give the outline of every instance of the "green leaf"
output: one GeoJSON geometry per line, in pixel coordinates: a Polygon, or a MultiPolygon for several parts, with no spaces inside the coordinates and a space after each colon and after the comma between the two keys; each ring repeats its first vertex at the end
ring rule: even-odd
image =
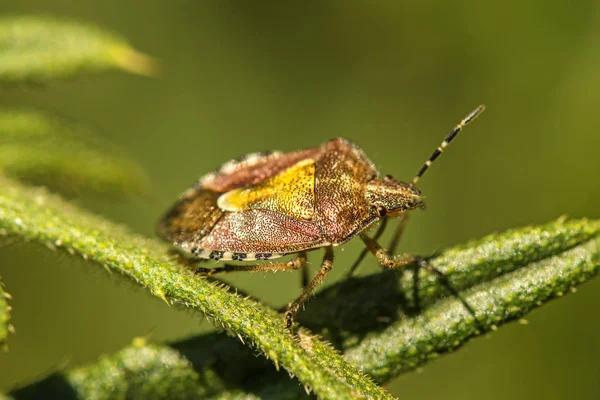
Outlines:
{"type": "Polygon", "coordinates": [[[9,83],[26,81],[43,82],[51,79],[72,77],[79,74],[112,69],[120,69],[143,75],[154,75],[156,68],[155,62],[147,56],[134,50],[127,42],[114,34],[89,25],[46,17],[0,17],[0,82],[9,83]]]}
{"type": "Polygon", "coordinates": [[[149,180],[140,166],[128,160],[118,149],[110,148],[104,143],[94,143],[93,136],[82,126],[40,112],[0,110],[0,172],[27,181],[46,185],[70,194],[83,190],[107,193],[144,193],[148,191],[149,180]]]}
{"type": "MultiPolygon", "coordinates": [[[[346,362],[326,344],[305,334],[300,342],[285,329],[280,315],[254,301],[233,293],[207,280],[194,277],[193,273],[166,257],[167,247],[161,243],[133,235],[124,229],[103,219],[80,210],[41,189],[33,189],[6,178],[0,178],[0,228],[15,237],[63,250],[129,277],[169,304],[181,304],[201,311],[215,323],[253,346],[278,366],[282,366],[323,399],[349,399],[358,397],[391,398],[389,394],[350,364],[346,362]]],[[[110,386],[111,396],[122,397],[121,387],[110,386]]]]}

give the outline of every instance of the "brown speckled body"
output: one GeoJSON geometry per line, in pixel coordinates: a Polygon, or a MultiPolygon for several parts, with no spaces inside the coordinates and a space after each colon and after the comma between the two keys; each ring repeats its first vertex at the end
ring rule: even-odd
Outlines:
{"type": "MultiPolygon", "coordinates": [[[[358,146],[343,138],[334,139],[314,148],[286,153],[250,154],[238,161],[229,161],[218,170],[203,177],[196,186],[184,193],[179,200],[160,221],[157,228],[159,235],[193,257],[235,261],[266,260],[292,253],[300,253],[287,262],[244,264],[228,264],[210,269],[199,267],[195,272],[210,275],[222,272],[304,269],[302,294],[289,305],[284,315],[285,325],[289,330],[293,325],[294,316],[332,268],[334,256],[332,247],[343,243],[358,235],[383,268],[404,268],[411,263],[430,268],[426,260],[413,256],[395,257],[392,253],[402,233],[407,218],[402,218],[395,231],[389,252],[376,242],[386,226],[385,219],[373,238],[362,232],[377,220],[389,217],[404,217],[406,212],[424,206],[420,192],[415,186],[424,173],[465,126],[484,110],[483,104],[470,113],[451,131],[423,165],[410,183],[400,182],[388,175],[380,179],[378,170],[358,146]],[[306,273],[306,251],[320,247],[325,248],[320,270],[309,283],[306,273]]],[[[350,274],[361,260],[364,252],[350,270],[350,274]]]]}
{"type": "Polygon", "coordinates": [[[396,181],[389,177],[379,181],[376,167],[358,146],[342,137],[327,142],[316,148],[285,153],[251,154],[240,160],[228,162],[218,170],[201,178],[197,185],[183,194],[180,199],[159,222],[158,234],[178,248],[196,257],[220,260],[239,260],[268,259],[325,246],[335,246],[346,242],[381,217],[381,202],[390,211],[400,213],[421,205],[418,190],[409,185],[396,181]],[[386,190],[403,201],[390,206],[384,196],[386,190]]]}

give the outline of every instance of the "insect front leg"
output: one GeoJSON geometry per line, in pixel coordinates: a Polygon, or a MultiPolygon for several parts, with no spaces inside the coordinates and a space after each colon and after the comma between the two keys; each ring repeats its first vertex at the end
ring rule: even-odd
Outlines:
{"type": "MultiPolygon", "coordinates": [[[[426,258],[410,255],[394,256],[384,249],[373,239],[361,233],[360,236],[370,252],[375,255],[382,267],[393,269],[401,269],[410,265],[415,265],[428,271],[438,277],[450,291],[454,294],[455,290],[451,288],[447,278],[442,272],[436,269],[433,265],[428,262],[426,258]]],[[[396,232],[402,233],[404,222],[403,224],[401,220],[401,224],[396,232]]]]}
{"type": "MultiPolygon", "coordinates": [[[[370,252],[374,254],[383,268],[400,269],[410,265],[415,265],[428,271],[436,276],[444,287],[456,298],[460,301],[465,308],[474,318],[477,324],[480,324],[474,309],[470,306],[457,290],[453,288],[448,279],[442,272],[438,270],[424,258],[410,255],[406,255],[398,257],[394,256],[377,244],[375,240],[363,234],[359,235],[366,245],[370,252]]],[[[418,307],[418,290],[415,280],[415,301],[418,307]]]]}
{"type": "MultiPolygon", "coordinates": [[[[358,267],[368,252],[368,248],[364,248],[361,252],[353,264],[350,268],[347,274],[347,278],[350,278],[358,267]]],[[[373,237],[373,240],[378,240],[384,232],[386,228],[388,220],[387,218],[384,218],[378,228],[378,229],[373,237]]]]}
{"type": "Polygon", "coordinates": [[[334,256],[332,247],[325,247],[325,254],[322,262],[320,271],[304,289],[301,295],[289,305],[284,317],[286,328],[290,329],[292,326],[294,318],[299,309],[308,298],[314,290],[325,277],[332,268],[333,260],[334,256]]]}
{"type": "Polygon", "coordinates": [[[367,248],[377,259],[382,267],[393,269],[401,269],[407,266],[416,264],[428,270],[432,270],[433,268],[426,260],[420,257],[410,255],[396,256],[391,255],[390,253],[379,245],[376,240],[367,236],[367,235],[361,233],[360,236],[367,248]]]}
{"type": "Polygon", "coordinates": [[[240,265],[225,264],[221,267],[211,268],[197,268],[194,273],[210,276],[220,273],[226,272],[251,271],[274,271],[293,270],[302,268],[306,264],[307,258],[306,253],[302,252],[299,256],[287,262],[283,262],[270,264],[240,265]]]}
{"type": "MultiPolygon", "coordinates": [[[[396,227],[388,248],[388,253],[394,254],[403,234],[408,222],[410,214],[406,213],[399,218],[398,224],[396,227]]],[[[370,251],[368,247],[363,249],[347,273],[347,277],[350,278],[353,274],[368,252],[370,251]]],[[[385,231],[387,225],[388,219],[384,218],[375,234],[372,238],[372,240],[377,241],[385,231]]]]}

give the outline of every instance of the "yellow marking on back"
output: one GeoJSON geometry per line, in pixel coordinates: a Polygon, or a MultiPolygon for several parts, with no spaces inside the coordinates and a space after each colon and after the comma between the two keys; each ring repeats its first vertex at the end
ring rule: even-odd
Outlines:
{"type": "Polygon", "coordinates": [[[294,218],[308,220],[313,219],[314,209],[315,159],[305,159],[272,177],[251,187],[235,189],[221,195],[218,199],[217,204],[222,210],[235,212],[251,209],[262,209],[280,213],[294,218]]]}

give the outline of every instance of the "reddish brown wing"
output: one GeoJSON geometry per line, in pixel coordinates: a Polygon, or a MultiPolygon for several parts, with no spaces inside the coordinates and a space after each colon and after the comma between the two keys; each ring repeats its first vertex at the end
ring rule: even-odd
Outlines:
{"type": "Polygon", "coordinates": [[[315,159],[305,159],[267,179],[249,187],[234,189],[225,193],[218,199],[217,204],[223,211],[239,212],[251,209],[256,209],[269,211],[286,216],[293,219],[304,220],[312,220],[314,216],[314,209],[315,159]]]}
{"type": "Polygon", "coordinates": [[[308,158],[317,158],[323,149],[321,147],[288,153],[251,154],[239,161],[228,162],[215,172],[204,176],[196,187],[185,192],[181,198],[159,222],[157,229],[159,235],[185,251],[192,252],[198,257],[222,259],[239,258],[253,259],[255,253],[265,253],[273,256],[319,246],[323,236],[317,225],[312,221],[300,221],[266,210],[249,210],[237,212],[224,212],[217,205],[217,200],[222,193],[235,189],[248,187],[261,182],[308,158]]]}
{"type": "Polygon", "coordinates": [[[315,173],[316,184],[315,189],[315,213],[317,221],[326,233],[332,244],[339,244],[347,241],[377,218],[365,198],[365,184],[377,176],[378,172],[374,165],[359,147],[346,139],[338,138],[323,145],[324,151],[318,160],[315,173]]]}
{"type": "Polygon", "coordinates": [[[222,216],[224,212],[218,208],[216,203],[220,193],[208,190],[198,189],[191,189],[184,193],[176,204],[162,217],[157,226],[157,232],[159,236],[171,242],[176,246],[180,247],[185,250],[191,243],[195,243],[211,232],[212,229],[222,216]]]}
{"type": "Polygon", "coordinates": [[[340,138],[326,143],[317,148],[288,153],[274,153],[270,155],[250,155],[238,162],[227,163],[218,171],[205,176],[197,187],[186,192],[160,222],[158,228],[158,234],[182,249],[203,258],[226,259],[263,259],[331,244],[342,244],[377,218],[364,199],[365,183],[377,176],[377,171],[373,164],[357,146],[348,140],[340,138]],[[298,220],[268,210],[254,209],[235,212],[223,212],[217,205],[217,199],[223,193],[236,188],[245,187],[261,182],[307,158],[316,159],[315,180],[315,217],[311,220],[298,220]]]}
{"type": "Polygon", "coordinates": [[[324,238],[322,233],[317,224],[313,221],[293,219],[268,210],[252,209],[247,211],[227,213],[217,224],[211,232],[199,242],[197,246],[207,251],[215,251],[220,252],[219,258],[228,259],[232,258],[232,253],[242,253],[246,259],[254,259],[256,253],[269,254],[269,258],[321,246],[324,238]]]}

